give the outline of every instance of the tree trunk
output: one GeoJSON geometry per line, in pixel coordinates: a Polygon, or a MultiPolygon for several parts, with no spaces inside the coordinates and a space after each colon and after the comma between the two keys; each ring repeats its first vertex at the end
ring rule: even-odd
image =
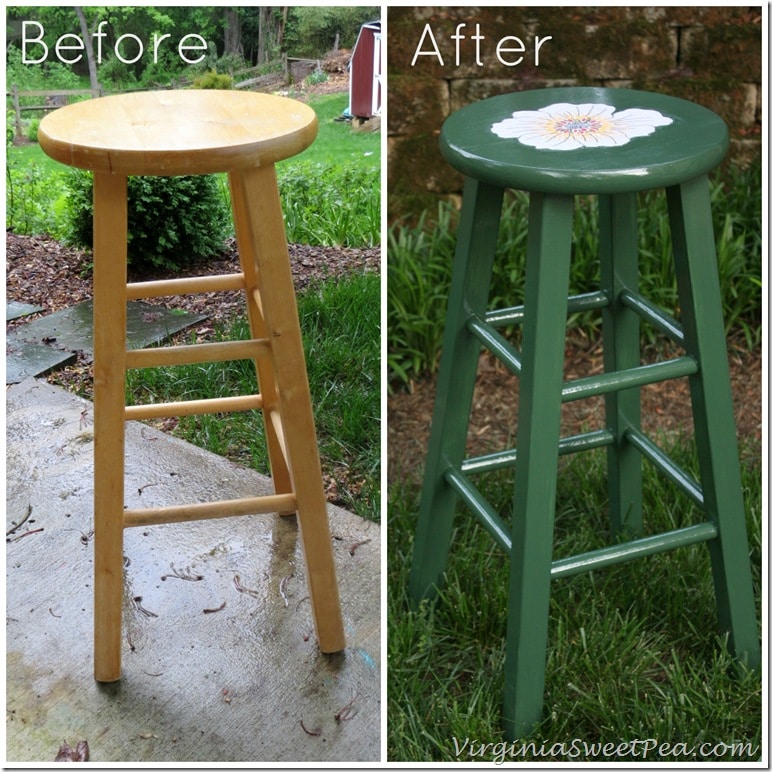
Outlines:
{"type": "Polygon", "coordinates": [[[241,19],[236,8],[225,8],[225,15],[224,44],[224,55],[228,55],[243,56],[243,48],[241,36],[241,19]]]}
{"type": "Polygon", "coordinates": [[[92,38],[89,33],[87,21],[84,13],[81,7],[73,7],[79,19],[82,36],[84,42],[88,65],[91,92],[100,90],[93,50],[93,45],[92,38]]]}

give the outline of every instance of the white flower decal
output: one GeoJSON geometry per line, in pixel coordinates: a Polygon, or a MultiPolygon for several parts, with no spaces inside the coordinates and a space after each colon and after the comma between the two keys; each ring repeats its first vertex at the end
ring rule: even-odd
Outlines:
{"type": "Polygon", "coordinates": [[[586,147],[612,147],[627,144],[632,138],[646,136],[654,132],[657,127],[669,125],[673,120],[655,110],[635,108],[627,109],[615,114],[615,106],[594,103],[582,104],[556,103],[536,110],[515,111],[512,116],[492,125],[491,130],[501,138],[515,138],[524,144],[540,149],[569,150],[586,147]]]}

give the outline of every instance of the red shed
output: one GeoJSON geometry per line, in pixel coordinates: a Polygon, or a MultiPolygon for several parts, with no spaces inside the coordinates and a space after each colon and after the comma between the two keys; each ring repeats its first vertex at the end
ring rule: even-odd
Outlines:
{"type": "Polygon", "coordinates": [[[370,118],[381,114],[381,21],[365,23],[361,28],[350,60],[350,79],[349,88],[350,94],[349,113],[355,118],[370,118]]]}

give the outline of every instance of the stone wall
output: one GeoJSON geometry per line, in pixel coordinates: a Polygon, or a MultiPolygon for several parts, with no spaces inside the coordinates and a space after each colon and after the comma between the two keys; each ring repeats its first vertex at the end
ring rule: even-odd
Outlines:
{"type": "Polygon", "coordinates": [[[434,206],[436,197],[458,194],[462,180],[441,158],[437,145],[438,132],[447,115],[470,102],[509,91],[567,85],[621,87],[655,91],[689,99],[716,111],[729,125],[732,142],[729,158],[743,164],[761,156],[761,8],[744,6],[720,7],[423,7],[390,8],[388,12],[388,138],[390,219],[434,206]]]}

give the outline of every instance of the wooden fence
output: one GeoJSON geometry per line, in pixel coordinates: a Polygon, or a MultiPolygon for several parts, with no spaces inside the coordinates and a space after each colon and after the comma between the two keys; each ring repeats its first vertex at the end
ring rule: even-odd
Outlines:
{"type": "Polygon", "coordinates": [[[14,113],[15,137],[20,140],[23,136],[23,130],[21,120],[22,111],[40,111],[47,112],[68,104],[70,97],[75,96],[86,96],[97,97],[102,95],[101,89],[93,90],[89,89],[69,90],[19,91],[15,83],[7,95],[12,101],[14,113]],[[21,104],[21,98],[34,98],[42,101],[42,104],[21,104]]]}

